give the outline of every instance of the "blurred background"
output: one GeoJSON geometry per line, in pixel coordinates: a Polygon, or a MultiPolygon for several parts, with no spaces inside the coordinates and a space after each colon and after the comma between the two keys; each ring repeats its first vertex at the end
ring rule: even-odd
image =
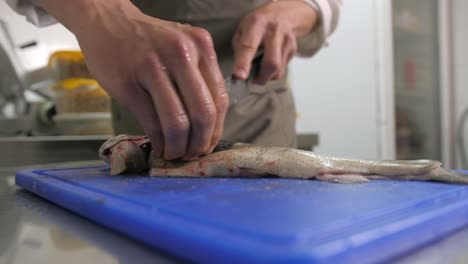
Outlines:
{"type": "MultiPolygon", "coordinates": [[[[383,159],[440,159],[447,167],[468,169],[466,151],[468,141],[465,137],[468,124],[468,30],[462,25],[468,25],[468,0],[345,0],[339,27],[324,49],[311,59],[295,58],[290,67],[290,80],[296,100],[298,115],[298,138],[305,140],[302,147],[320,153],[360,158],[383,159]]],[[[60,24],[38,29],[10,9],[4,1],[0,1],[0,146],[10,152],[0,154],[0,165],[20,164],[89,159],[97,159],[96,150],[100,143],[112,134],[109,103],[109,97],[88,73],[75,37],[60,24]]]]}

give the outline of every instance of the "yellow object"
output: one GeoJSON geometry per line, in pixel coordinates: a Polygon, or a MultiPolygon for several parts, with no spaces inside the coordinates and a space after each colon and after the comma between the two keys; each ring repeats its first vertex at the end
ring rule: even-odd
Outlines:
{"type": "Polygon", "coordinates": [[[105,92],[101,87],[98,82],[94,79],[80,78],[70,78],[68,79],[62,80],[52,87],[53,90],[57,91],[61,89],[68,90],[76,89],[82,87],[87,87],[89,91],[90,90],[95,90],[98,92],[106,93],[105,92]]]}
{"type": "Polygon", "coordinates": [[[57,51],[52,54],[49,59],[48,66],[54,73],[55,77],[58,81],[70,78],[92,78],[87,67],[85,62],[84,57],[81,51],[57,51]]]}
{"type": "Polygon", "coordinates": [[[86,65],[83,54],[79,51],[57,51],[50,56],[48,67],[51,71],[56,84],[51,88],[55,93],[55,98],[56,114],[54,117],[54,122],[58,133],[62,135],[109,135],[113,133],[111,117],[111,101],[108,95],[95,79],[93,79],[86,65]]]}
{"type": "Polygon", "coordinates": [[[49,66],[51,66],[55,61],[60,60],[76,61],[80,61],[84,60],[84,57],[81,51],[75,50],[77,51],[69,50],[71,51],[63,50],[61,51],[57,51],[52,54],[49,59],[49,66]]]}
{"type": "Polygon", "coordinates": [[[57,114],[72,113],[95,112],[110,112],[110,99],[107,93],[101,87],[96,80],[83,78],[71,78],[60,81],[52,88],[56,93],[56,97],[55,99],[57,114]]]}

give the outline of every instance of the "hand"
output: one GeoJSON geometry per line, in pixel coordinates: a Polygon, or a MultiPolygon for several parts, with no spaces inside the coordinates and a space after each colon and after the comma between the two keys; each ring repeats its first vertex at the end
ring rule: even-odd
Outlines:
{"type": "Polygon", "coordinates": [[[283,0],[270,2],[258,8],[243,18],[233,39],[233,47],[235,51],[235,58],[234,75],[240,79],[245,80],[250,72],[251,62],[259,47],[263,45],[264,53],[259,74],[254,81],[258,84],[265,84],[267,81],[280,79],[283,75],[289,62],[297,51],[297,43],[296,38],[304,36],[311,32],[317,21],[317,14],[315,10],[302,0],[283,0]]]}
{"type": "Polygon", "coordinates": [[[179,158],[190,160],[211,152],[221,138],[228,105],[228,98],[210,34],[204,29],[158,19],[145,15],[128,1],[98,1],[87,1],[92,4],[92,15],[82,19],[76,18],[78,22],[66,24],[76,35],[90,71],[108,93],[132,112],[151,140],[155,154],[169,160],[179,158]]]}

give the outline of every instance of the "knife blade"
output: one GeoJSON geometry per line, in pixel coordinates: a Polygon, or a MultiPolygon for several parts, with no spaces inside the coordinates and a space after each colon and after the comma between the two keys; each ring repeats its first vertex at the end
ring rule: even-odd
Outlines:
{"type": "Polygon", "coordinates": [[[249,86],[249,82],[253,80],[258,74],[260,69],[261,62],[263,58],[263,49],[259,49],[254,57],[252,62],[252,66],[248,76],[246,80],[241,80],[232,75],[228,77],[224,80],[225,86],[229,96],[229,107],[230,107],[238,103],[242,99],[246,97],[250,92],[249,86]]]}

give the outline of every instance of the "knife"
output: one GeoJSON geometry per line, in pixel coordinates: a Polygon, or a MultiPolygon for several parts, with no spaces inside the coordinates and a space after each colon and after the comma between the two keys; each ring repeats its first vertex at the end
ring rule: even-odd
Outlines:
{"type": "Polygon", "coordinates": [[[229,107],[230,107],[238,103],[242,99],[246,97],[250,92],[249,86],[249,82],[257,76],[259,72],[262,59],[263,59],[263,49],[259,49],[254,57],[252,61],[252,66],[248,76],[246,80],[241,80],[232,75],[228,77],[224,80],[225,86],[229,96],[229,107]]]}

